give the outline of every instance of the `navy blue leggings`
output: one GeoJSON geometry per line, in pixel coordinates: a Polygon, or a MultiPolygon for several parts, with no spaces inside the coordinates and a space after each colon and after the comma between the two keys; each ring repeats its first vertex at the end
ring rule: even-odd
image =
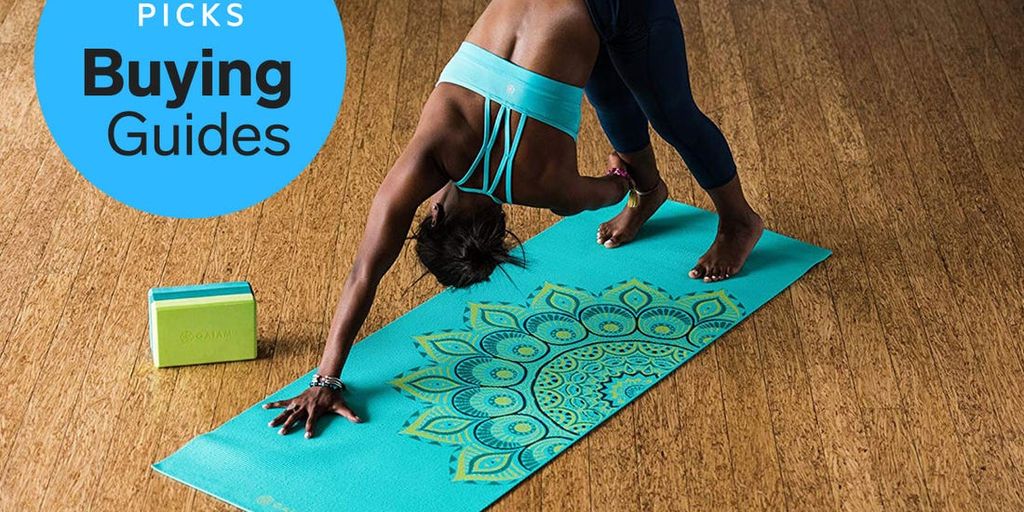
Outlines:
{"type": "Polygon", "coordinates": [[[614,149],[623,153],[639,151],[649,145],[648,121],[658,134],[677,150],[702,188],[711,189],[725,184],[736,176],[736,167],[727,142],[717,126],[701,112],[695,102],[690,88],[683,31],[673,0],[585,0],[602,42],[601,50],[585,90],[614,149]]]}

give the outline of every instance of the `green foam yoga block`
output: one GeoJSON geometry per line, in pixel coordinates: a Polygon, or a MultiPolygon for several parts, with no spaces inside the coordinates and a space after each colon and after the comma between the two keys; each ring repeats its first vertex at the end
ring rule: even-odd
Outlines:
{"type": "Polygon", "coordinates": [[[151,348],[155,367],[166,367],[254,359],[256,355],[256,308],[251,286],[246,282],[230,282],[176,287],[154,288],[149,291],[149,319],[151,348]]]}

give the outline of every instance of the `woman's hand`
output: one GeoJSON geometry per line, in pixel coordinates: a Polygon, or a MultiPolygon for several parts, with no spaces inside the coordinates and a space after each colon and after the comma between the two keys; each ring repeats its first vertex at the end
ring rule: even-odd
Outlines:
{"type": "Polygon", "coordinates": [[[285,435],[300,422],[305,421],[305,435],[307,439],[314,437],[314,426],[319,418],[325,414],[332,413],[346,418],[353,423],[358,423],[362,421],[346,404],[340,392],[323,387],[310,387],[300,395],[290,399],[277,401],[264,404],[263,409],[273,409],[282,408],[286,409],[269,423],[269,427],[281,427],[279,433],[285,435]]]}

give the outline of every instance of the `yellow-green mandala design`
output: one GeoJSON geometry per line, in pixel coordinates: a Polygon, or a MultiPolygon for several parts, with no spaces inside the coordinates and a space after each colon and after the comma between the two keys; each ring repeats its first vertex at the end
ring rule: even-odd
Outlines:
{"type": "Polygon", "coordinates": [[[742,305],[722,290],[675,297],[647,283],[635,279],[608,288],[600,294],[548,283],[536,291],[525,306],[502,304],[469,304],[466,315],[467,330],[427,334],[416,338],[419,350],[431,363],[398,376],[391,383],[398,389],[426,406],[406,423],[402,433],[429,442],[457,447],[449,463],[453,481],[502,483],[520,480],[658,381],[743,318],[742,305]]]}

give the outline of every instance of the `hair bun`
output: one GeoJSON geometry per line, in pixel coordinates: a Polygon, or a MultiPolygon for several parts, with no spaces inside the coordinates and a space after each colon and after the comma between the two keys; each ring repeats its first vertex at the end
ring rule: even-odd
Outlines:
{"type": "Polygon", "coordinates": [[[476,237],[470,237],[465,240],[465,258],[470,262],[477,265],[496,265],[501,261],[498,257],[504,250],[504,238],[497,243],[493,240],[488,240],[476,237]]]}
{"type": "Polygon", "coordinates": [[[496,268],[503,262],[525,267],[523,260],[511,254],[505,238],[510,234],[506,229],[504,211],[497,207],[495,215],[489,213],[461,219],[449,218],[441,225],[435,227],[428,216],[422,221],[414,237],[417,241],[416,252],[423,265],[445,286],[464,287],[487,280],[496,268]]]}

